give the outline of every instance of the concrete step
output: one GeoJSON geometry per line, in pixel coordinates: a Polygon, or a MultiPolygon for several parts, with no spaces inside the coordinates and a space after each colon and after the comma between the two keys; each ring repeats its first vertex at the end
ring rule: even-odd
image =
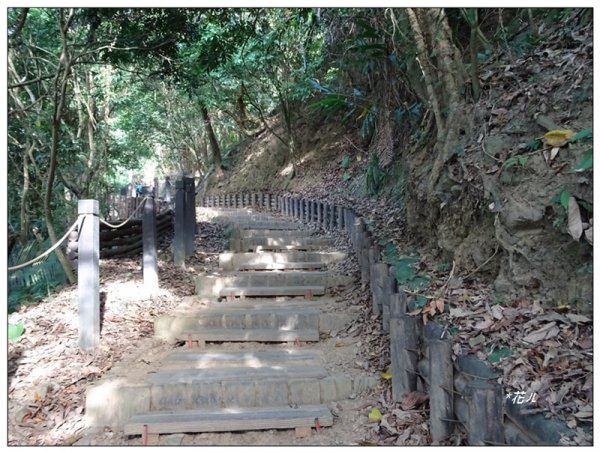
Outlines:
{"type": "Polygon", "coordinates": [[[196,342],[203,348],[206,342],[264,342],[268,343],[277,342],[284,342],[305,341],[315,342],[319,341],[319,333],[318,329],[298,329],[292,330],[270,329],[246,329],[224,328],[205,328],[198,331],[185,331],[178,335],[177,340],[186,341],[192,346],[196,342]]]}
{"type": "Polygon", "coordinates": [[[163,370],[149,375],[146,381],[151,384],[165,384],[233,381],[240,383],[241,382],[256,381],[266,379],[300,379],[311,378],[318,379],[325,378],[328,374],[326,370],[321,366],[315,365],[290,365],[283,362],[276,365],[265,365],[257,367],[246,366],[240,367],[214,368],[200,369],[196,368],[163,370]]]}
{"type": "Polygon", "coordinates": [[[170,343],[188,340],[184,333],[191,332],[201,332],[207,329],[244,329],[248,331],[253,329],[298,330],[310,329],[325,334],[340,330],[355,318],[356,314],[337,313],[333,311],[324,313],[325,304],[321,304],[317,301],[304,301],[280,303],[271,302],[254,305],[238,302],[218,304],[199,309],[171,313],[157,317],[154,322],[154,330],[155,336],[170,343]]]}
{"type": "Polygon", "coordinates": [[[243,239],[254,238],[279,237],[292,238],[298,238],[311,237],[313,232],[306,230],[300,230],[296,229],[290,230],[281,230],[259,229],[234,229],[231,234],[231,238],[243,239]]]}
{"type": "Polygon", "coordinates": [[[124,431],[126,435],[143,434],[146,429],[146,434],[241,431],[275,429],[286,429],[315,426],[315,420],[318,420],[320,426],[327,427],[333,425],[333,417],[329,409],[322,405],[307,405],[294,408],[287,406],[206,410],[182,411],[170,411],[151,413],[136,416],[131,418],[125,426],[124,431]]]}
{"type": "Polygon", "coordinates": [[[314,296],[319,296],[325,294],[325,286],[318,286],[306,285],[304,286],[282,286],[244,287],[239,287],[235,286],[222,288],[218,293],[218,297],[223,297],[232,298],[239,297],[243,298],[248,297],[262,297],[271,296],[275,297],[286,296],[299,296],[304,295],[307,299],[311,299],[314,296]]]}
{"type": "Polygon", "coordinates": [[[268,230],[299,230],[303,228],[303,225],[298,224],[286,221],[278,221],[274,220],[268,221],[267,220],[263,221],[256,220],[256,221],[249,220],[249,221],[240,220],[236,221],[232,221],[230,222],[234,229],[235,228],[245,230],[259,229],[268,230]]]}
{"type": "MultiPolygon", "coordinates": [[[[183,382],[174,382],[162,374],[162,383],[143,382],[139,383],[130,383],[124,376],[112,379],[104,378],[99,382],[90,384],[86,391],[86,425],[99,427],[108,426],[120,428],[133,416],[150,412],[168,410],[172,411],[191,410],[219,410],[223,408],[259,407],[320,404],[347,398],[352,394],[358,394],[377,385],[381,379],[374,375],[362,375],[351,378],[345,375],[324,375],[321,367],[296,367],[288,366],[286,371],[274,371],[270,374],[265,371],[255,372],[253,379],[236,378],[232,379],[214,380],[215,374],[211,375],[211,380],[200,380],[193,377],[200,370],[196,369],[187,377],[182,377],[183,382]]],[[[237,375],[249,376],[246,372],[237,371],[237,375]]]]}
{"type": "Polygon", "coordinates": [[[231,271],[243,268],[247,268],[248,265],[254,265],[258,266],[291,263],[317,262],[326,264],[341,261],[347,258],[346,253],[334,252],[314,252],[292,251],[278,253],[274,252],[248,253],[236,253],[228,252],[219,254],[219,264],[220,268],[226,271],[231,271]]]}
{"type": "Polygon", "coordinates": [[[330,286],[335,279],[333,275],[320,271],[308,271],[304,272],[298,271],[283,272],[279,271],[246,271],[242,272],[233,272],[225,273],[220,276],[208,275],[203,275],[195,277],[196,294],[203,297],[220,297],[229,296],[232,292],[236,295],[258,296],[262,295],[269,296],[276,295],[303,295],[310,290],[314,290],[313,294],[324,294],[324,286],[330,286]],[[276,291],[284,291],[280,294],[276,291]]]}
{"type": "Polygon", "coordinates": [[[326,238],[310,237],[306,237],[298,238],[273,236],[275,237],[259,237],[243,239],[230,239],[229,244],[230,250],[236,252],[255,252],[261,250],[270,250],[274,251],[281,250],[317,250],[331,245],[331,240],[326,238]]]}
{"type": "Polygon", "coordinates": [[[290,330],[307,329],[318,330],[320,310],[313,307],[270,307],[246,309],[233,307],[225,307],[207,308],[180,314],[176,313],[164,315],[157,317],[154,323],[154,330],[157,337],[173,342],[176,338],[180,338],[183,332],[196,332],[203,331],[208,328],[217,329],[286,329],[290,330]]]}
{"type": "Polygon", "coordinates": [[[165,357],[164,368],[214,368],[218,367],[223,368],[248,366],[246,367],[257,367],[278,365],[284,363],[291,365],[323,365],[323,354],[316,350],[283,349],[285,350],[263,351],[248,351],[214,352],[180,351],[174,352],[165,357]]]}
{"type": "Polygon", "coordinates": [[[245,270],[253,271],[264,270],[279,270],[283,271],[288,270],[306,270],[311,271],[321,269],[327,265],[325,263],[317,262],[290,262],[288,263],[260,263],[246,264],[238,266],[236,270],[244,271],[245,270]]]}

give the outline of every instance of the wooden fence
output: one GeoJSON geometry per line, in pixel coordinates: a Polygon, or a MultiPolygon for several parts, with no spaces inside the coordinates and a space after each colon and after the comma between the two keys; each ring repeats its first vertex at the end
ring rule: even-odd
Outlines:
{"type": "Polygon", "coordinates": [[[305,222],[312,222],[326,230],[345,230],[350,238],[360,266],[362,283],[369,283],[371,294],[371,308],[373,313],[380,316],[383,330],[389,333],[392,380],[392,396],[397,401],[410,392],[422,388],[428,392],[431,436],[434,444],[440,444],[453,433],[457,425],[462,425],[470,445],[559,445],[561,434],[572,436],[576,433],[560,421],[546,418],[543,413],[528,414],[527,410],[537,409],[526,404],[514,404],[506,395],[499,381],[499,373],[485,362],[470,354],[453,357],[451,335],[433,320],[424,325],[420,316],[416,317],[406,314],[414,308],[412,299],[407,299],[405,293],[398,288],[393,267],[383,262],[382,251],[369,232],[363,219],[353,209],[316,200],[258,192],[237,194],[221,194],[202,198],[200,206],[222,208],[237,208],[252,207],[276,211],[305,222]]]}
{"type": "MultiPolygon", "coordinates": [[[[142,219],[132,219],[122,227],[115,229],[103,224],[100,225],[100,258],[124,257],[141,253],[143,248],[142,227],[142,219]]],[[[170,209],[156,216],[156,233],[158,239],[172,232],[174,223],[174,212],[170,209]]]]}

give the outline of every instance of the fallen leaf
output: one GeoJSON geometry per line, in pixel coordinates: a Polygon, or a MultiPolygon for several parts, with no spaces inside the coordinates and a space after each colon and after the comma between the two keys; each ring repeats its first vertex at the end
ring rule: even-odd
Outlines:
{"type": "Polygon", "coordinates": [[[382,415],[379,409],[377,408],[373,408],[368,415],[369,420],[373,422],[378,421],[382,419],[382,415]]]}
{"type": "Polygon", "coordinates": [[[388,371],[381,373],[381,377],[384,379],[388,380],[392,378],[392,373],[391,373],[388,371]]]}
{"type": "Polygon", "coordinates": [[[403,410],[409,410],[419,406],[429,399],[429,396],[425,393],[417,391],[412,391],[404,395],[400,404],[403,410]]]}
{"type": "Polygon", "coordinates": [[[475,329],[480,330],[484,330],[489,328],[494,322],[494,321],[491,317],[487,316],[485,316],[483,321],[478,322],[474,327],[475,329]]]}
{"type": "Polygon", "coordinates": [[[478,335],[478,336],[470,338],[469,338],[468,342],[471,347],[474,347],[479,344],[485,341],[485,336],[483,335],[478,335]]]}
{"type": "Polygon", "coordinates": [[[591,405],[587,405],[582,408],[576,413],[573,415],[577,418],[581,420],[582,419],[589,419],[593,417],[593,408],[591,405]]]}
{"type": "Polygon", "coordinates": [[[450,317],[460,318],[462,317],[466,317],[470,316],[474,314],[474,312],[457,307],[458,308],[450,308],[449,313],[450,313],[450,317]]]}
{"type": "Polygon", "coordinates": [[[443,313],[444,311],[444,299],[440,298],[436,300],[435,299],[436,306],[439,313],[443,313]]]}
{"type": "Polygon", "coordinates": [[[586,241],[587,240],[592,246],[593,244],[593,227],[590,227],[586,229],[584,233],[586,241]]]}
{"type": "Polygon", "coordinates": [[[544,134],[543,138],[548,146],[557,147],[561,147],[565,145],[574,134],[574,132],[570,130],[552,130],[544,134]]]}
{"type": "Polygon", "coordinates": [[[574,197],[570,195],[568,205],[568,232],[577,242],[580,238],[583,230],[582,226],[581,215],[578,204],[574,197]]]}
{"type": "Polygon", "coordinates": [[[503,310],[501,306],[499,305],[493,305],[491,309],[491,313],[492,315],[495,319],[500,320],[503,318],[503,310]]]}
{"type": "Polygon", "coordinates": [[[550,161],[553,161],[558,154],[560,149],[559,147],[553,147],[550,153],[550,161]]]}
{"type": "Polygon", "coordinates": [[[571,321],[577,323],[588,323],[592,321],[587,317],[583,315],[573,314],[568,312],[565,316],[571,321]]]}
{"type": "Polygon", "coordinates": [[[546,339],[552,338],[560,333],[560,329],[556,326],[556,322],[552,322],[545,325],[539,329],[531,333],[521,340],[527,343],[534,344],[546,339]]]}

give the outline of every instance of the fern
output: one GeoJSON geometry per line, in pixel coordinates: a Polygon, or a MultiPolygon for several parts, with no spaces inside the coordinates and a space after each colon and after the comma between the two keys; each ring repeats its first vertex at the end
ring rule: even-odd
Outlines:
{"type": "MultiPolygon", "coordinates": [[[[55,254],[52,253],[39,261],[19,270],[13,271],[8,274],[8,310],[12,311],[22,304],[31,301],[38,300],[48,295],[52,289],[66,282],[66,276],[62,267],[55,254]]],[[[38,241],[31,241],[23,246],[17,244],[13,249],[8,259],[8,267],[14,266],[30,260],[42,253],[50,247],[49,241],[40,242],[38,241]]]]}
{"type": "Polygon", "coordinates": [[[372,153],[370,158],[369,163],[367,167],[366,174],[366,189],[367,193],[371,196],[375,195],[382,189],[385,175],[381,170],[379,166],[379,159],[376,153],[372,153]]]}

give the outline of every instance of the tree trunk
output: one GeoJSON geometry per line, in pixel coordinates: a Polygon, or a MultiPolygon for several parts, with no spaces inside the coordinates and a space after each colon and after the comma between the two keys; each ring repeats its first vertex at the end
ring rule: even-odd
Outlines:
{"type": "MultiPolygon", "coordinates": [[[[27,204],[29,187],[30,183],[29,168],[28,159],[29,161],[29,150],[23,153],[23,187],[21,203],[20,208],[20,232],[19,236],[21,243],[25,243],[27,239],[28,235],[29,225],[29,220],[27,212],[27,204]]],[[[30,150],[34,146],[30,145],[30,150]]]]}
{"type": "MultiPolygon", "coordinates": [[[[71,64],[66,35],[70,22],[75,14],[72,8],[65,24],[62,23],[62,10],[60,17],[60,27],[63,38],[63,48],[58,69],[55,79],[54,108],[52,121],[51,138],[50,160],[47,177],[46,189],[44,199],[44,207],[46,224],[51,244],[55,244],[58,240],[54,228],[53,217],[51,203],[54,181],[56,172],[60,125],[62,120],[62,115],[65,99],[67,86],[71,68],[71,64]]],[[[61,264],[70,283],[75,283],[76,280],[70,265],[59,246],[55,251],[58,259],[61,264]]]]}
{"type": "Polygon", "coordinates": [[[420,62],[427,88],[428,99],[432,107],[436,121],[437,139],[432,158],[432,166],[429,177],[428,192],[432,197],[436,197],[437,187],[445,164],[459,144],[459,130],[464,123],[464,102],[460,94],[463,81],[466,76],[459,52],[452,40],[452,34],[444,10],[439,8],[413,9],[408,8],[407,13],[417,48],[420,62]],[[429,60],[436,58],[433,62],[429,60]]]}
{"type": "Polygon", "coordinates": [[[236,101],[239,118],[239,122],[245,133],[248,128],[248,118],[246,109],[246,105],[244,100],[245,92],[246,92],[244,84],[242,82],[240,93],[236,101]]]}
{"type": "Polygon", "coordinates": [[[204,104],[200,104],[200,108],[202,115],[205,128],[210,142],[213,155],[213,160],[216,173],[219,177],[223,174],[222,167],[221,152],[219,144],[217,140],[216,135],[212,126],[208,110],[204,104]]]}

